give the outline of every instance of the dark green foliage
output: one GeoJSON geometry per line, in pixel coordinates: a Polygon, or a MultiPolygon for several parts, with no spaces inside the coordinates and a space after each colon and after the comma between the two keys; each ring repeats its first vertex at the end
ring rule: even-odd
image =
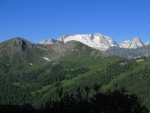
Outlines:
{"type": "Polygon", "coordinates": [[[67,94],[59,101],[52,101],[45,104],[43,111],[45,112],[60,113],[148,113],[148,111],[146,107],[141,105],[139,100],[136,95],[129,95],[124,93],[126,92],[114,91],[113,92],[109,92],[102,94],[103,93],[98,93],[93,97],[88,100],[87,99],[79,98],[81,97],[80,95],[82,94],[78,93],[77,92],[76,99],[73,95],[69,95],[67,94]]]}
{"type": "Polygon", "coordinates": [[[0,105],[0,112],[3,113],[38,113],[38,110],[33,109],[33,108],[30,104],[26,104],[21,106],[11,105],[0,105]]]}
{"type": "MultiPolygon", "coordinates": [[[[143,73],[144,77],[147,78],[149,77],[149,65],[145,65],[144,70],[142,69],[138,71],[138,69],[133,73],[129,74],[128,78],[128,74],[123,78],[118,78],[120,79],[114,82],[115,83],[109,84],[111,83],[113,79],[117,79],[118,75],[131,71],[139,66],[139,63],[136,62],[136,60],[130,60],[122,59],[113,63],[109,63],[109,64],[106,62],[107,67],[99,69],[100,64],[99,66],[98,64],[94,65],[92,64],[87,67],[78,63],[74,63],[72,67],[72,65],[70,65],[70,70],[65,63],[69,62],[67,60],[63,61],[63,60],[58,63],[52,62],[41,65],[41,63],[38,64],[34,66],[24,67],[22,71],[10,71],[10,73],[4,74],[1,73],[1,81],[0,81],[3,85],[0,86],[1,94],[0,92],[1,101],[0,99],[1,104],[7,104],[20,105],[26,103],[31,103],[34,107],[38,108],[42,105],[44,105],[49,101],[60,101],[63,97],[64,99],[67,92],[68,96],[72,96],[78,101],[80,101],[80,97],[81,99],[90,101],[90,98],[94,98],[92,97],[101,90],[104,91],[108,89],[119,89],[123,87],[127,87],[128,91],[128,92],[137,94],[144,104],[148,106],[148,101],[144,101],[142,100],[146,100],[149,95],[148,91],[143,88],[142,87],[142,86],[145,87],[145,85],[138,82],[138,78],[136,78],[135,74],[141,76],[140,74],[143,73]],[[131,84],[132,81],[135,81],[137,85],[136,89],[140,90],[136,90],[134,91],[133,89],[135,85],[131,84]],[[141,93],[141,91],[144,90],[148,92],[145,93],[141,93]],[[140,87],[143,89],[141,90],[142,89],[137,88],[140,87]],[[107,87],[104,86],[106,85],[107,87]],[[129,88],[131,87],[132,89],[129,88]]],[[[149,87],[148,82],[146,83],[145,81],[150,79],[143,79],[143,82],[145,82],[147,88],[149,87]]],[[[145,62],[149,62],[149,60],[145,58],[145,62]]],[[[84,63],[86,62],[81,62],[84,63]]]]}
{"type": "Polygon", "coordinates": [[[56,75],[60,73],[64,70],[62,65],[61,65],[57,63],[58,64],[54,64],[51,68],[51,74],[56,75]]]}
{"type": "MultiPolygon", "coordinates": [[[[29,104],[25,104],[21,106],[17,106],[7,105],[0,106],[0,109],[1,113],[18,113],[22,112],[34,113],[148,113],[148,111],[146,107],[141,105],[140,101],[139,100],[136,95],[129,95],[124,92],[115,90],[116,91],[103,93],[98,93],[94,96],[88,100],[86,99],[81,98],[81,93],[77,93],[76,98],[72,95],[68,95],[66,92],[65,96],[58,101],[53,101],[47,102],[43,107],[42,105],[39,109],[35,109],[29,104]]],[[[57,91],[60,93],[61,93],[61,91],[57,91]]]]}

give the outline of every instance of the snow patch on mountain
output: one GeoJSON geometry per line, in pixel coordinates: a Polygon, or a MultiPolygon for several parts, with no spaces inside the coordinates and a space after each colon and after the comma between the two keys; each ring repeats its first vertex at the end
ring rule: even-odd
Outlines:
{"type": "Polygon", "coordinates": [[[133,43],[129,40],[125,41],[120,45],[120,48],[130,48],[131,47],[131,43],[133,43]]]}
{"type": "Polygon", "coordinates": [[[59,38],[58,40],[63,42],[66,43],[66,42],[74,40],[74,41],[78,41],[88,46],[99,50],[106,51],[109,47],[113,47],[116,46],[117,48],[118,44],[114,41],[110,38],[110,37],[102,35],[98,33],[94,33],[96,34],[83,34],[69,35],[65,35],[59,38]]]}
{"type": "Polygon", "coordinates": [[[32,65],[34,64],[30,63],[28,64],[32,65]]]}
{"type": "Polygon", "coordinates": [[[42,58],[46,59],[44,60],[51,61],[49,58],[45,57],[42,58]]]}

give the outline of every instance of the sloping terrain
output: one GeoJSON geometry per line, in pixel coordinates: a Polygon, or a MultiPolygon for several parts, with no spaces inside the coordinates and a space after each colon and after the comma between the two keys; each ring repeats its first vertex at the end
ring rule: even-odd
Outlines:
{"type": "Polygon", "coordinates": [[[108,54],[91,48],[78,42],[70,42],[65,44],[65,45],[60,42],[58,42],[51,46],[37,45],[31,44],[31,43],[20,38],[17,38],[4,42],[0,44],[1,50],[1,58],[0,75],[1,91],[4,92],[0,94],[2,98],[1,99],[1,104],[6,104],[10,103],[14,105],[18,105],[25,103],[31,103],[37,106],[41,105],[41,101],[44,99],[50,98],[48,92],[54,93],[53,90],[55,91],[57,85],[63,83],[63,87],[70,83],[72,78],[76,79],[80,79],[84,74],[84,73],[88,72],[87,76],[90,76],[91,73],[95,73],[96,70],[101,70],[101,67],[105,68],[109,63],[115,62],[119,58],[112,57],[108,54]],[[14,47],[12,50],[12,44],[17,43],[14,47]],[[43,57],[50,59],[50,61],[44,59],[43,57]],[[40,95],[43,98],[39,98],[40,95]],[[107,61],[104,60],[106,57],[107,61]],[[24,44],[23,46],[22,41],[24,44]],[[78,77],[76,76],[81,75],[78,77]]]}
{"type": "Polygon", "coordinates": [[[0,44],[1,57],[0,62],[0,98],[0,104],[3,105],[11,104],[12,105],[22,105],[27,103],[30,104],[36,108],[44,108],[49,103],[61,102],[66,96],[71,97],[80,103],[80,99],[82,100],[88,100],[88,102],[99,92],[104,93],[108,91],[114,91],[117,89],[123,89],[128,90],[124,93],[129,94],[136,94],[141,101],[143,105],[146,105],[150,110],[150,102],[149,97],[150,91],[148,90],[150,86],[149,78],[150,62],[150,58],[143,57],[136,59],[130,59],[120,58],[98,50],[89,47],[81,43],[73,41],[65,43],[59,42],[59,41],[51,45],[47,45],[33,44],[20,38],[18,39],[14,39],[1,43],[0,44]],[[12,49],[12,46],[16,42],[17,44],[13,46],[16,49],[12,49]]]}

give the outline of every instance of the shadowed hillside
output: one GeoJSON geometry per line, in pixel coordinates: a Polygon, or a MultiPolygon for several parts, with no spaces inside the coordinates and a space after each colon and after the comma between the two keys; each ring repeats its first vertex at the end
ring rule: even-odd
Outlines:
{"type": "Polygon", "coordinates": [[[28,104],[20,106],[16,106],[8,105],[0,106],[0,109],[1,113],[21,113],[19,112],[26,113],[148,113],[148,111],[146,107],[141,105],[140,101],[139,100],[136,95],[129,95],[124,92],[116,91],[112,92],[108,92],[103,94],[101,93],[96,94],[94,97],[89,99],[90,100],[80,98],[81,96],[82,95],[78,92],[76,96],[77,97],[69,96],[68,94],[64,95],[66,96],[60,99],[62,100],[56,101],[52,101],[47,103],[39,109],[35,109],[30,105],[28,104]]]}

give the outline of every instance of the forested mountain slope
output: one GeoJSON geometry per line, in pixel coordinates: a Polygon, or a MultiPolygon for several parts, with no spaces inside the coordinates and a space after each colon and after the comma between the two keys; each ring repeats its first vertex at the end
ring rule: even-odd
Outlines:
{"type": "Polygon", "coordinates": [[[68,42],[64,44],[58,41],[52,45],[47,45],[33,44],[29,42],[19,38],[20,39],[14,39],[7,42],[0,43],[1,52],[0,57],[1,57],[0,62],[0,105],[16,105],[31,104],[35,108],[39,109],[43,109],[49,106],[56,108],[55,103],[57,105],[61,104],[66,97],[80,103],[84,100],[88,102],[92,102],[95,96],[100,94],[100,95],[106,97],[101,94],[109,94],[116,90],[124,90],[124,95],[136,94],[138,98],[134,98],[140,102],[140,101],[150,109],[150,102],[149,98],[150,92],[149,93],[150,81],[149,83],[150,78],[149,74],[150,68],[150,58],[143,57],[136,59],[126,59],[113,56],[107,53],[96,50],[78,42],[68,42]],[[19,42],[14,46],[15,50],[13,53],[12,46],[10,46],[14,40],[19,42]],[[45,60],[44,58],[48,58],[50,60],[45,60]],[[18,54],[18,56],[14,55],[18,54]]]}

